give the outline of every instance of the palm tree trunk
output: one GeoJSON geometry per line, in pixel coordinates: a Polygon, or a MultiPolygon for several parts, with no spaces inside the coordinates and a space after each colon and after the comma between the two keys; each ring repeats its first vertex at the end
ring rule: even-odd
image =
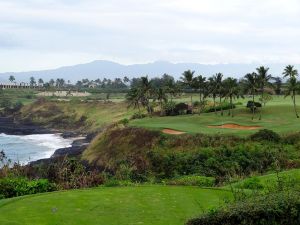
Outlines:
{"type": "Polygon", "coordinates": [[[254,102],[255,96],[254,97],[254,92],[253,90],[252,101],[253,99],[252,104],[252,121],[254,118],[255,106],[254,102]]]}
{"type": "Polygon", "coordinates": [[[202,100],[202,94],[200,89],[199,95],[200,99],[199,97],[199,116],[201,114],[202,100]]]}
{"type": "Polygon", "coordinates": [[[231,95],[230,101],[231,115],[233,117],[234,117],[233,110],[234,110],[232,101],[232,97],[231,95]]]}
{"type": "Polygon", "coordinates": [[[262,90],[261,99],[261,106],[259,120],[263,119],[262,118],[262,114],[263,102],[264,90],[264,86],[262,86],[262,90]]]}
{"type": "Polygon", "coordinates": [[[216,108],[216,98],[217,97],[213,96],[214,105],[214,109],[215,115],[217,113],[216,108]]]}
{"type": "Polygon", "coordinates": [[[221,109],[221,116],[223,116],[223,112],[222,99],[221,95],[220,93],[220,98],[219,102],[221,109]]]}
{"type": "Polygon", "coordinates": [[[191,93],[191,106],[192,116],[193,114],[193,95],[191,93]]]}
{"type": "Polygon", "coordinates": [[[299,118],[299,116],[297,112],[296,103],[296,102],[295,98],[296,100],[295,91],[293,91],[293,101],[295,113],[297,118],[299,118]]]}

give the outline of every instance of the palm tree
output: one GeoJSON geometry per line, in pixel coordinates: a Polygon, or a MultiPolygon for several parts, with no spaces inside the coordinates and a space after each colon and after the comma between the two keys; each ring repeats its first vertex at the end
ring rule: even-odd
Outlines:
{"type": "Polygon", "coordinates": [[[274,78],[274,83],[275,91],[276,95],[280,96],[279,95],[281,94],[282,84],[282,79],[279,77],[274,77],[273,80],[274,78]]]}
{"type": "Polygon", "coordinates": [[[164,112],[163,109],[163,103],[166,103],[168,99],[166,93],[166,91],[164,87],[160,87],[155,90],[154,100],[160,101],[159,102],[161,111],[160,114],[162,117],[164,112]]]}
{"type": "Polygon", "coordinates": [[[287,90],[286,91],[285,97],[289,96],[290,95],[292,99],[294,107],[294,110],[297,118],[299,118],[299,116],[297,112],[296,105],[296,92],[299,91],[299,84],[297,81],[298,72],[295,68],[294,70],[294,66],[289,65],[284,69],[283,76],[284,74],[284,78],[289,77],[287,90]]]}
{"type": "Polygon", "coordinates": [[[196,77],[195,76],[193,84],[196,90],[197,89],[199,92],[199,105],[200,103],[199,110],[199,116],[201,112],[204,105],[204,91],[206,84],[206,78],[201,75],[200,75],[196,77]]]}
{"type": "Polygon", "coordinates": [[[15,80],[15,77],[12,75],[9,76],[9,80],[12,84],[15,80]]]}
{"type": "Polygon", "coordinates": [[[128,108],[132,107],[132,108],[136,109],[137,108],[139,112],[139,114],[141,114],[141,110],[140,107],[142,95],[141,93],[141,89],[135,88],[131,88],[133,89],[130,89],[128,93],[126,95],[126,100],[128,103],[128,108]]]}
{"type": "Polygon", "coordinates": [[[179,79],[181,79],[183,83],[184,84],[190,88],[191,90],[191,97],[190,95],[191,101],[191,105],[192,115],[193,113],[193,91],[192,93],[194,79],[193,79],[195,72],[195,71],[188,70],[186,71],[181,75],[183,76],[179,79]]]}
{"type": "Polygon", "coordinates": [[[234,116],[233,113],[233,99],[238,98],[241,96],[238,80],[230,77],[226,79],[225,79],[223,83],[225,96],[227,98],[229,98],[230,102],[230,107],[228,115],[234,116]]]}
{"type": "Polygon", "coordinates": [[[248,73],[250,74],[245,75],[243,82],[242,80],[244,91],[249,94],[252,95],[252,120],[254,119],[255,107],[254,105],[255,101],[255,96],[258,86],[258,78],[256,73],[251,73],[253,74],[248,73]]]}
{"type": "Polygon", "coordinates": [[[214,76],[212,77],[211,77],[207,80],[209,80],[209,93],[212,95],[213,101],[214,112],[217,113],[216,108],[216,99],[218,92],[218,85],[216,79],[216,77],[214,76]]]}
{"type": "Polygon", "coordinates": [[[285,66],[287,67],[285,68],[283,73],[284,77],[285,78],[289,77],[290,78],[296,78],[298,76],[298,72],[295,68],[294,70],[294,66],[290,65],[287,65],[289,66],[285,66]]]}
{"type": "Polygon", "coordinates": [[[219,97],[219,104],[221,108],[221,115],[223,116],[222,98],[223,97],[222,90],[223,89],[222,84],[223,74],[221,73],[217,73],[215,77],[215,81],[217,86],[217,89],[219,97]]]}
{"type": "MultiPolygon", "coordinates": [[[[268,86],[271,86],[270,80],[273,79],[272,75],[268,74],[269,68],[267,68],[263,66],[260,67],[256,69],[258,77],[260,90],[261,92],[261,100],[263,100],[265,88],[268,86]]],[[[260,121],[262,116],[261,111],[263,110],[260,110],[260,115],[259,119],[260,121]]]]}
{"type": "Polygon", "coordinates": [[[148,76],[144,77],[141,77],[140,89],[142,96],[142,105],[147,108],[148,113],[151,115],[152,115],[152,107],[150,105],[150,100],[152,93],[152,88],[151,81],[149,81],[148,76]]]}

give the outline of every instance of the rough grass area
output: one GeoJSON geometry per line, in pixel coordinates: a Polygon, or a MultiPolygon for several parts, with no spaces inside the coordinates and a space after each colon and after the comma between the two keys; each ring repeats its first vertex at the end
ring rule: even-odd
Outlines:
{"type": "Polygon", "coordinates": [[[7,225],[11,224],[18,225],[48,225],[52,224],[67,225],[127,225],[131,224],[156,225],[182,225],[189,219],[198,215],[202,212],[214,207],[220,206],[225,199],[229,199],[231,196],[230,192],[212,189],[203,189],[191,187],[148,186],[140,187],[102,188],[52,193],[5,200],[0,201],[0,225],[7,225]]]}
{"type": "Polygon", "coordinates": [[[21,120],[29,120],[39,124],[51,127],[79,129],[83,131],[94,131],[112,123],[113,123],[125,118],[129,118],[133,113],[132,111],[127,109],[127,105],[125,103],[101,102],[85,102],[75,101],[63,102],[44,100],[42,101],[38,101],[32,104],[25,106],[21,111],[19,116],[21,120]]]}
{"type": "MultiPolygon", "coordinates": [[[[253,176],[245,179],[241,181],[236,182],[232,184],[232,187],[236,188],[253,189],[264,189],[273,188],[278,181],[278,179],[283,182],[292,185],[299,185],[300,183],[300,169],[292,169],[294,170],[290,170],[279,172],[278,174],[274,173],[267,174],[262,176],[253,176]]],[[[224,187],[228,189],[231,187],[227,185],[227,186],[224,187]]]]}

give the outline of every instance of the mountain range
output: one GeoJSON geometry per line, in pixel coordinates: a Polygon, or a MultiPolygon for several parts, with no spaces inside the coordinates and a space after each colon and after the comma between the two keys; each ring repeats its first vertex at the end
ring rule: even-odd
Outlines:
{"type": "MultiPolygon", "coordinates": [[[[165,61],[157,61],[152,63],[140,64],[124,65],[110,61],[99,60],[88,63],[62,67],[55,69],[38,71],[18,72],[12,72],[0,73],[0,82],[7,82],[10,75],[15,76],[17,82],[22,82],[20,81],[28,82],[30,77],[41,78],[45,81],[52,79],[61,78],[75,82],[84,78],[87,78],[91,80],[107,78],[112,79],[118,77],[122,78],[126,76],[130,78],[148,75],[150,77],[160,76],[165,73],[172,75],[178,79],[184,71],[189,69],[196,71],[196,74],[200,74],[205,76],[209,76],[219,72],[223,73],[224,75],[239,78],[243,77],[247,73],[255,71],[255,68],[262,65],[257,63],[247,64],[208,64],[186,63],[173,63],[165,61]]],[[[269,64],[265,66],[270,67],[270,73],[274,76],[281,76],[283,69],[287,64],[269,64]]]]}

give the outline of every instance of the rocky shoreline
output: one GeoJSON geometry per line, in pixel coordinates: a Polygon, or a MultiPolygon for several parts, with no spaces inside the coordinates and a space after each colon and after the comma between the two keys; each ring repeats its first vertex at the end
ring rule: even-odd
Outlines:
{"type": "Polygon", "coordinates": [[[4,133],[10,135],[21,135],[40,134],[45,134],[54,133],[54,131],[49,129],[44,128],[33,124],[28,124],[30,123],[25,124],[17,123],[14,119],[13,117],[0,117],[0,133],[4,133]]]}
{"type": "MultiPolygon", "coordinates": [[[[57,149],[54,153],[50,158],[41,159],[36,161],[30,162],[31,165],[35,165],[43,163],[51,163],[54,159],[67,156],[74,157],[80,156],[90,143],[94,136],[95,135],[82,135],[71,131],[61,133],[62,137],[66,139],[73,139],[71,146],[66,148],[57,149]]],[[[58,130],[49,129],[39,126],[32,124],[22,124],[15,121],[13,117],[0,117],[0,132],[9,135],[22,135],[45,134],[49,134],[60,133],[58,130]]]]}

